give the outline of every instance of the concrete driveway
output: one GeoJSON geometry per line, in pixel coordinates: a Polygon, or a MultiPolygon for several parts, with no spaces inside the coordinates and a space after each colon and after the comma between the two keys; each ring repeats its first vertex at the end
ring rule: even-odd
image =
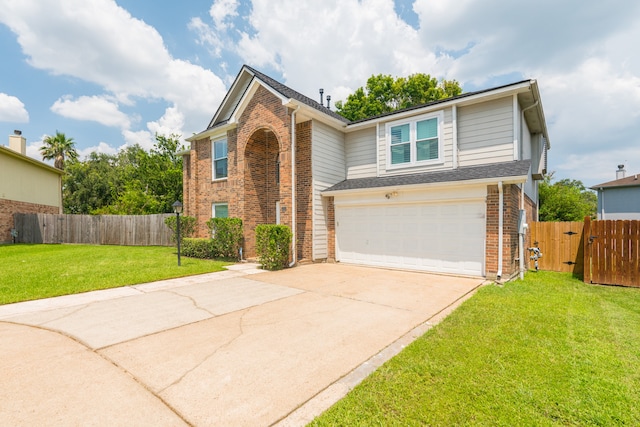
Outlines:
{"type": "Polygon", "coordinates": [[[278,272],[264,272],[249,264],[238,264],[225,272],[24,303],[0,306],[0,425],[262,425],[304,425],[330,406],[377,367],[438,321],[482,284],[481,278],[463,278],[335,264],[312,264],[278,272]]]}

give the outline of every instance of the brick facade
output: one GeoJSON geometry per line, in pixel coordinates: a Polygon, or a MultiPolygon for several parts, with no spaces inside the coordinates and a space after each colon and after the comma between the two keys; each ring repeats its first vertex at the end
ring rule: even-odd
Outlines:
{"type": "MultiPolygon", "coordinates": [[[[521,190],[516,184],[503,185],[503,229],[502,280],[507,280],[519,273],[519,240],[518,227],[520,206],[521,190]]],[[[497,185],[491,185],[487,187],[486,214],[486,252],[485,269],[487,278],[495,279],[498,273],[499,223],[499,193],[497,185]]],[[[537,207],[529,197],[525,195],[525,207],[527,222],[535,220],[537,213],[537,207]]],[[[529,247],[529,235],[528,232],[525,236],[525,246],[529,247]]],[[[525,247],[525,266],[528,266],[528,254],[525,247]]]]}
{"type": "Polygon", "coordinates": [[[61,213],[59,206],[53,206],[38,204],[17,201],[4,199],[0,199],[0,243],[7,243],[12,242],[11,231],[14,226],[13,213],[36,213],[57,214],[61,213]]]}
{"type": "MultiPolygon", "coordinates": [[[[255,257],[255,225],[276,223],[276,201],[280,206],[280,223],[292,227],[291,111],[279,99],[261,86],[253,96],[239,118],[237,127],[227,132],[228,159],[228,178],[220,180],[212,180],[212,141],[208,138],[192,142],[192,150],[185,160],[188,165],[184,170],[185,214],[198,218],[197,237],[207,237],[208,230],[206,223],[212,215],[212,204],[217,203],[229,203],[229,216],[242,218],[244,225],[244,238],[243,253],[246,258],[255,257]]],[[[296,124],[296,230],[298,259],[311,258],[312,242],[311,206],[312,200],[311,159],[311,121],[296,124]]]]}
{"type": "Polygon", "coordinates": [[[298,260],[312,260],[313,230],[312,216],[313,206],[313,193],[311,149],[312,133],[312,121],[307,121],[296,125],[296,203],[297,207],[296,216],[297,256],[298,260]]]}

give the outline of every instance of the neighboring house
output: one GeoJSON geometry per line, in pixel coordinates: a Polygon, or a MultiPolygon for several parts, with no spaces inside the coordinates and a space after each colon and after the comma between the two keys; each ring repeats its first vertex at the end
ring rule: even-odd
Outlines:
{"type": "Polygon", "coordinates": [[[618,179],[593,186],[591,189],[597,191],[598,202],[597,211],[597,220],[640,220],[640,180],[637,174],[632,176],[626,177],[626,172],[623,165],[619,165],[615,175],[618,179]]]}
{"type": "Polygon", "coordinates": [[[255,257],[255,225],[266,223],[281,223],[291,226],[294,235],[293,260],[335,260],[348,263],[506,279],[518,273],[517,259],[524,259],[518,233],[520,210],[525,211],[527,220],[537,219],[538,182],[546,171],[546,152],[550,145],[536,80],[529,80],[463,95],[351,123],[326,107],[250,67],[244,65],[206,130],[190,137],[191,148],[184,160],[184,194],[185,214],[197,217],[199,237],[207,236],[206,221],[212,216],[240,217],[244,222],[244,255],[255,257]]]}
{"type": "Polygon", "coordinates": [[[14,226],[13,213],[50,213],[55,214],[62,213],[62,191],[61,187],[63,171],[26,156],[26,141],[17,130],[9,139],[9,148],[0,145],[0,243],[7,243],[12,241],[11,231],[14,226]]]}

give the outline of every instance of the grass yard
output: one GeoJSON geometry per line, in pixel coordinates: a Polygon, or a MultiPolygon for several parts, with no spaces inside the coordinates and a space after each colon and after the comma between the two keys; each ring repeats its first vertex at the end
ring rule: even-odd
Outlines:
{"type": "Polygon", "coordinates": [[[217,261],[195,259],[182,257],[180,267],[177,266],[177,256],[176,249],[172,247],[99,246],[89,245],[0,245],[0,259],[2,263],[2,271],[0,275],[0,305],[16,302],[123,286],[223,270],[228,263],[217,261]]]}
{"type": "Polygon", "coordinates": [[[568,274],[542,272],[527,274],[525,280],[508,283],[502,287],[486,286],[443,321],[384,365],[343,399],[314,421],[313,426],[428,425],[442,426],[467,425],[537,426],[554,425],[598,426],[640,425],[640,289],[587,285],[568,274]]]}

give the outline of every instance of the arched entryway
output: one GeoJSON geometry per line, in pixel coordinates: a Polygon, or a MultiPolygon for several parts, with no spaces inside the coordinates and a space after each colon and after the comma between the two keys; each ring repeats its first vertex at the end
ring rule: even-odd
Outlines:
{"type": "Polygon", "coordinates": [[[280,144],[276,135],[269,128],[262,128],[254,132],[247,141],[244,157],[244,210],[245,214],[244,227],[244,249],[246,257],[255,257],[255,226],[261,224],[276,224],[280,217],[279,211],[281,198],[280,185],[280,144]]]}

